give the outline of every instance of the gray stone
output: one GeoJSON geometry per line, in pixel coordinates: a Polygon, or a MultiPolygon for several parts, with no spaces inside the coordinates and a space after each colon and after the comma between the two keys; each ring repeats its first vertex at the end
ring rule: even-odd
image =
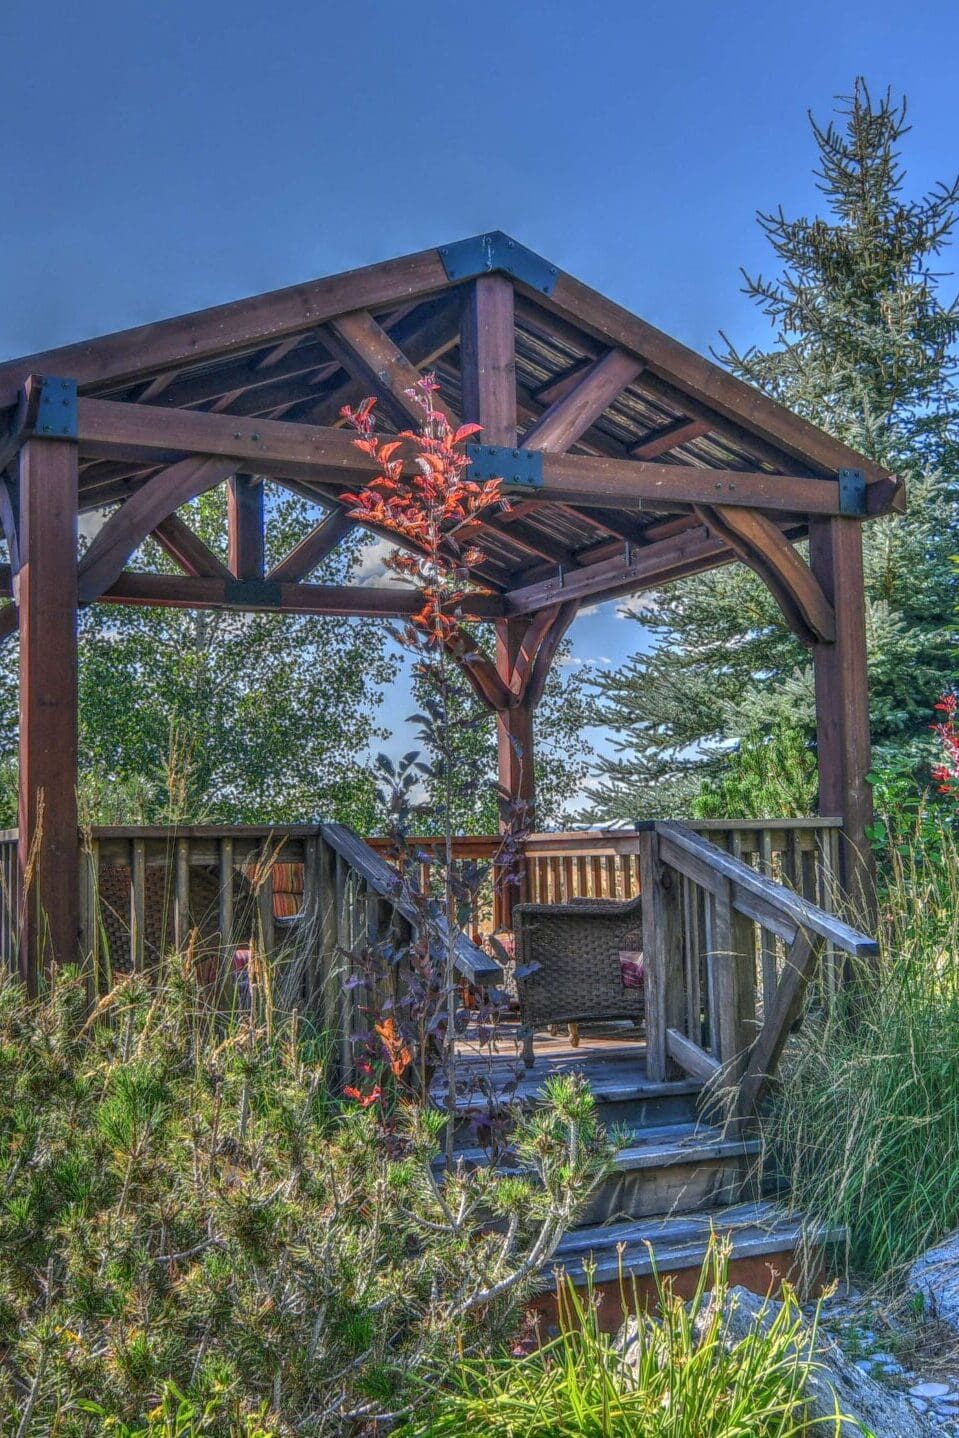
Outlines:
{"type": "Polygon", "coordinates": [[[926,1312],[959,1331],[959,1232],[928,1250],[911,1266],[908,1283],[910,1290],[922,1297],[926,1312]]]}
{"type": "Polygon", "coordinates": [[[912,1386],[909,1390],[910,1394],[916,1397],[924,1399],[940,1399],[947,1398],[952,1391],[949,1385],[945,1383],[930,1381],[925,1381],[912,1386]]]}
{"type": "MultiPolygon", "coordinates": [[[[862,1438],[863,1431],[871,1432],[878,1438],[941,1438],[942,1429],[938,1419],[928,1418],[915,1411],[903,1395],[882,1385],[844,1354],[839,1346],[821,1332],[817,1336],[814,1366],[807,1381],[806,1398],[809,1419],[833,1420],[837,1405],[845,1420],[841,1426],[842,1438],[862,1438]]],[[[749,1290],[737,1287],[730,1290],[723,1313],[723,1326],[726,1343],[733,1346],[758,1328],[769,1329],[781,1306],[773,1300],[763,1300],[749,1290]]],[[[697,1327],[701,1332],[711,1320],[708,1305],[699,1316],[697,1327]]],[[[619,1342],[628,1354],[630,1334],[623,1330],[619,1342]]],[[[809,1340],[799,1345],[799,1352],[809,1353],[809,1340]]]]}

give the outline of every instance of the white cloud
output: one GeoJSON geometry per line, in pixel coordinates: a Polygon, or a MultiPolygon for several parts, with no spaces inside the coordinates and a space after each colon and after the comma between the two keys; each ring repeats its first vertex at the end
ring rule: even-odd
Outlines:
{"type": "Polygon", "coordinates": [[[656,606],[654,594],[641,594],[633,597],[624,605],[617,606],[616,617],[622,619],[637,617],[653,610],[656,606]]]}
{"type": "Polygon", "coordinates": [[[409,583],[405,580],[400,581],[386,565],[386,559],[398,546],[383,538],[373,538],[360,553],[359,561],[351,582],[361,587],[374,587],[389,583],[409,583]]]}

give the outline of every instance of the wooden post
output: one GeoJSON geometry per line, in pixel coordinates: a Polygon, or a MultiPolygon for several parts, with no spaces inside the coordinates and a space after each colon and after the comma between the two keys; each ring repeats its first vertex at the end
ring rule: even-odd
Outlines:
{"type": "MultiPolygon", "coordinates": [[[[517,403],[516,398],[514,292],[511,282],[501,275],[484,275],[475,280],[469,290],[463,314],[461,346],[462,366],[462,418],[483,425],[480,441],[513,447],[517,441],[517,403]]],[[[531,821],[535,796],[532,707],[524,704],[497,712],[498,778],[505,797],[501,805],[501,827],[505,829],[519,805],[526,823],[531,821]]],[[[496,626],[497,673],[508,687],[523,637],[531,623],[527,619],[505,620],[496,626]]],[[[512,907],[517,898],[515,885],[501,885],[500,917],[504,927],[512,927],[512,907]]]]}
{"type": "Polygon", "coordinates": [[[653,828],[639,834],[640,883],[642,896],[642,927],[645,974],[647,1074],[651,1080],[661,1082],[677,1070],[667,1056],[667,1029],[684,1029],[685,1009],[683,947],[680,876],[660,861],[658,834],[653,828]]]}
{"type": "Polygon", "coordinates": [[[852,902],[857,922],[868,929],[874,927],[876,908],[874,859],[866,832],[872,820],[872,790],[866,779],[870,766],[869,709],[865,635],[865,608],[861,529],[856,518],[809,519],[810,565],[835,613],[836,638],[833,643],[818,642],[814,647],[818,761],[820,786],[820,814],[843,819],[839,877],[844,892],[852,902]]]}
{"type": "Polygon", "coordinates": [[[262,578],[264,573],[264,502],[263,485],[245,474],[237,474],[228,479],[228,502],[229,570],[238,580],[252,580],[262,578]]]}
{"type": "Polygon", "coordinates": [[[23,445],[19,457],[21,571],[19,577],[20,644],[20,704],[19,858],[24,910],[20,966],[30,992],[35,992],[40,976],[55,964],[76,962],[78,953],[80,853],[77,807],[77,588],[78,450],[75,438],[42,438],[38,435],[23,445]]]}

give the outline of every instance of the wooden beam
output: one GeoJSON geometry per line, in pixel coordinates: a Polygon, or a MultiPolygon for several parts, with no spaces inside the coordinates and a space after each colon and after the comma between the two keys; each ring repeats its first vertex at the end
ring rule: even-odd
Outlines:
{"type": "Polygon", "coordinates": [[[272,582],[297,582],[305,579],[340,543],[346,536],[355,530],[356,526],[343,509],[328,514],[281,560],[272,569],[266,577],[272,582]]]}
{"type": "Polygon", "coordinates": [[[92,601],[117,578],[132,554],[161,521],[181,506],[227,479],[235,468],[231,462],[200,457],[187,459],[163,471],[134,493],[104,524],[83,556],[79,568],[79,597],[81,604],[92,601]]]}
{"type": "Polygon", "coordinates": [[[861,529],[853,519],[812,520],[809,529],[810,566],[835,612],[835,641],[814,647],[817,738],[820,790],[819,813],[844,820],[840,848],[840,884],[870,928],[876,913],[875,862],[868,834],[873,818],[872,788],[867,779],[871,764],[868,673],[866,651],[864,584],[861,529]]]}
{"type": "Polygon", "coordinates": [[[13,404],[27,375],[34,372],[69,375],[84,387],[150,376],[163,369],[194,366],[213,356],[234,353],[308,330],[345,311],[401,303],[447,288],[449,284],[439,251],[432,248],[419,253],[266,294],[11,361],[0,366],[0,408],[13,404]]]}
{"type": "MultiPolygon", "coordinates": [[[[408,618],[423,606],[419,591],[401,586],[348,586],[266,581],[237,581],[231,576],[226,579],[125,571],[104,591],[93,598],[101,602],[127,605],[311,615],[336,615],[360,617],[408,618]]],[[[468,596],[461,602],[465,619],[490,622],[502,616],[503,605],[498,596],[478,594],[468,596]]],[[[9,595],[12,588],[8,566],[0,566],[0,595],[9,595]]]]}
{"type": "Polygon", "coordinates": [[[549,677],[553,661],[567,631],[578,613],[579,607],[578,601],[573,600],[559,605],[548,631],[542,639],[527,682],[524,698],[529,707],[534,710],[542,699],[549,677]]]}
{"type": "Polygon", "coordinates": [[[887,477],[889,473],[721,368],[567,274],[560,271],[550,294],[535,294],[537,304],[587,329],[608,345],[617,345],[643,361],[647,369],[725,418],[745,427],[759,438],[800,459],[833,473],[844,467],[863,469],[868,480],[887,477]]]}
{"type": "Polygon", "coordinates": [[[750,1051],[737,1095],[735,1117],[746,1118],[754,1115],[779,1062],[791,1028],[800,1009],[805,988],[815,969],[823,941],[801,927],[787,952],[783,970],[777,982],[775,997],[769,1014],[765,1016],[762,1028],[750,1051]]]}
{"type": "MultiPolygon", "coordinates": [[[[337,317],[329,323],[330,346],[348,372],[370,392],[375,394],[393,421],[401,428],[420,424],[424,418],[424,410],[407,393],[421,377],[419,372],[385,331],[366,310],[337,317]]],[[[437,395],[434,399],[434,407],[443,411],[442,402],[437,395]]]]}
{"type": "Polygon", "coordinates": [[[652,460],[662,454],[702,436],[709,432],[709,423],[703,420],[692,420],[684,417],[668,424],[648,435],[641,441],[631,446],[628,451],[631,458],[643,460],[652,460]]]}
{"type": "Polygon", "coordinates": [[[246,473],[229,476],[227,483],[227,508],[229,547],[228,569],[238,580],[251,580],[263,577],[265,548],[263,485],[246,473]]]}
{"type": "Polygon", "coordinates": [[[461,347],[462,400],[463,420],[483,425],[482,439],[489,444],[515,446],[517,441],[515,357],[515,333],[512,283],[500,274],[482,275],[469,286],[462,319],[461,347]]]}
{"type": "Polygon", "coordinates": [[[19,459],[20,531],[22,558],[19,580],[20,610],[20,741],[19,848],[23,917],[21,936],[21,973],[32,993],[53,964],[75,963],[78,956],[80,856],[77,805],[77,586],[78,456],[75,441],[32,438],[23,446],[19,459]]]}
{"type": "Polygon", "coordinates": [[[588,357],[577,360],[560,374],[540,385],[532,392],[532,396],[538,403],[547,406],[564,397],[578,382],[585,372],[589,370],[593,361],[588,357]]]}
{"type": "Polygon", "coordinates": [[[754,511],[723,506],[697,506],[696,511],[710,530],[726,542],[741,559],[754,570],[776,599],[790,627],[805,644],[813,645],[820,641],[833,642],[836,632],[835,613],[814,574],[775,524],[766,516],[754,511]]]}
{"type": "MultiPolygon", "coordinates": [[[[228,457],[255,473],[314,479],[321,477],[355,485],[359,476],[375,474],[376,467],[344,430],[285,421],[263,420],[82,398],[79,403],[81,452],[90,457],[173,458],[183,453],[228,457]]],[[[757,471],[726,470],[546,452],[543,456],[543,484],[535,490],[537,502],[581,503],[601,507],[641,509],[650,503],[667,507],[674,503],[709,503],[802,514],[834,515],[841,512],[838,482],[757,471]]],[[[509,433],[501,417],[494,416],[494,431],[509,433]]],[[[494,372],[491,360],[482,374],[487,382],[494,372]]],[[[894,494],[886,487],[890,504],[894,494]]]]}
{"type": "Polygon", "coordinates": [[[562,451],[568,449],[599,417],[606,409],[642,371],[642,363],[633,356],[615,349],[595,361],[571,389],[556,400],[525,434],[522,442],[525,449],[562,451]]]}
{"type": "Polygon", "coordinates": [[[558,602],[581,601],[594,596],[615,597],[645,588],[654,589],[675,579],[729,562],[735,557],[731,549],[702,526],[698,526],[673,539],[650,545],[633,553],[597,562],[563,575],[540,580],[511,590],[505,596],[507,612],[518,615],[534,613],[558,602]]]}
{"type": "Polygon", "coordinates": [[[230,571],[199,537],[192,528],[173,512],[162,520],[152,531],[152,536],[166,553],[180,566],[188,576],[230,578],[230,571]]]}

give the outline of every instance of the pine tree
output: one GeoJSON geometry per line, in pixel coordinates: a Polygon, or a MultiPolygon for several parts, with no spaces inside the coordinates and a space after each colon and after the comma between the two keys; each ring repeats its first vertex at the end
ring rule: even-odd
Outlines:
{"type": "MultiPolygon", "coordinates": [[[[909,513],[864,525],[871,719],[877,764],[924,764],[934,702],[955,678],[957,575],[951,557],[959,547],[959,392],[957,386],[959,304],[941,299],[938,260],[959,218],[959,179],[912,200],[905,197],[900,145],[908,132],[905,103],[888,93],[875,102],[861,79],[825,128],[809,116],[820,160],[816,173],[826,212],[822,217],[788,219],[782,209],[757,215],[780,269],[775,280],[744,274],[744,291],[775,328],[773,347],[740,351],[725,338],[720,358],[734,373],[907,480],[909,513]]],[[[814,732],[813,679],[809,655],[785,627],[774,600],[750,571],[736,565],[671,586],[637,616],[654,637],[653,647],[597,681],[598,720],[618,736],[618,755],[601,760],[593,788],[592,819],[687,813],[705,778],[714,780],[729,764],[730,744],[787,718],[811,744],[814,732]]]]}

